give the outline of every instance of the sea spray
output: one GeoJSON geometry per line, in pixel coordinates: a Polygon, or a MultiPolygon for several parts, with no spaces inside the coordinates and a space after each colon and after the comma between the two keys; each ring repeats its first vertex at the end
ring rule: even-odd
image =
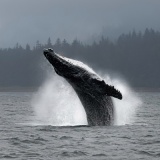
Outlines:
{"type": "MultiPolygon", "coordinates": [[[[34,110],[35,116],[35,121],[34,123],[42,125],[64,126],[69,125],[73,126],[74,125],[87,125],[87,121],[85,112],[83,107],[78,97],[73,89],[62,77],[55,75],[51,76],[47,76],[45,83],[40,87],[38,91],[34,96],[32,100],[32,105],[34,110]]],[[[115,114],[114,112],[115,119],[114,123],[115,125],[119,125],[132,124],[135,120],[135,116],[137,108],[141,105],[141,100],[137,97],[135,92],[127,85],[127,83],[119,79],[112,79],[112,81],[108,75],[101,74],[101,78],[102,76],[108,84],[113,85],[119,90],[121,91],[123,97],[122,101],[115,98],[111,98],[113,99],[115,114]]]]}
{"type": "Polygon", "coordinates": [[[48,76],[44,84],[40,87],[38,91],[34,96],[32,100],[32,104],[34,111],[36,124],[48,125],[59,126],[64,126],[71,125],[69,126],[76,125],[87,125],[86,115],[83,107],[78,97],[72,88],[62,77],[55,75],[51,76],[48,76]]]}
{"type": "Polygon", "coordinates": [[[140,107],[142,103],[141,99],[137,96],[136,92],[133,91],[133,89],[131,89],[127,83],[128,82],[126,82],[120,78],[113,78],[111,81],[111,79],[108,75],[104,75],[102,76],[105,80],[105,81],[111,85],[112,85],[122,93],[122,100],[119,100],[115,98],[112,98],[114,105],[114,111],[115,109],[114,116],[114,124],[116,125],[120,125],[133,124],[135,122],[136,118],[136,113],[138,109],[138,107],[140,107]]]}

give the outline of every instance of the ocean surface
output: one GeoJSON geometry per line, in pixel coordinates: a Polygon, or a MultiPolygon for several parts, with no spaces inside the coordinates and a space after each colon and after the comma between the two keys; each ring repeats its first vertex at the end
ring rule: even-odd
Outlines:
{"type": "Polygon", "coordinates": [[[61,160],[65,159],[76,160],[133,160],[141,159],[148,160],[160,160],[160,92],[136,92],[137,97],[140,97],[143,103],[138,107],[135,115],[135,119],[132,123],[124,125],[119,125],[98,127],[78,126],[54,126],[49,124],[37,123],[34,121],[35,117],[35,111],[31,104],[31,102],[34,92],[0,92],[0,159],[4,160],[8,159],[27,160],[33,159],[42,160],[61,160]]]}

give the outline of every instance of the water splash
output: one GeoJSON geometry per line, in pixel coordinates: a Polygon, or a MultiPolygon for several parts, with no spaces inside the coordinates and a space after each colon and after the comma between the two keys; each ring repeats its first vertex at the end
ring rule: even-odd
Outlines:
{"type": "MultiPolygon", "coordinates": [[[[35,124],[45,125],[62,126],[71,125],[69,126],[78,125],[87,125],[86,115],[83,107],[78,97],[73,89],[63,78],[56,75],[55,75],[48,77],[46,81],[34,96],[32,101],[32,105],[34,110],[35,116],[35,124]]],[[[121,125],[130,124],[134,122],[135,120],[135,116],[137,108],[141,104],[141,100],[140,100],[129,86],[123,81],[119,79],[114,79],[111,81],[110,77],[106,75],[101,76],[104,78],[106,82],[113,85],[119,90],[120,90],[123,96],[123,100],[119,100],[115,98],[113,98],[113,100],[115,108],[115,120],[114,124],[117,125],[121,125]]]]}
{"type": "Polygon", "coordinates": [[[35,124],[47,125],[60,126],[64,126],[71,125],[69,126],[76,125],[87,125],[86,115],[81,103],[78,97],[72,88],[63,78],[56,75],[57,76],[52,75],[54,76],[49,76],[46,81],[34,96],[31,103],[33,107],[36,119],[33,121],[36,121],[35,124]]]}
{"type": "Polygon", "coordinates": [[[121,91],[123,98],[122,100],[119,100],[115,98],[112,98],[113,100],[115,112],[115,119],[114,124],[116,125],[120,125],[133,124],[135,122],[136,118],[136,113],[138,109],[142,104],[142,103],[141,99],[137,96],[136,92],[133,91],[125,81],[119,78],[117,79],[112,79],[112,81],[108,75],[103,75],[103,77],[107,83],[114,86],[114,87],[120,91],[121,91]]]}

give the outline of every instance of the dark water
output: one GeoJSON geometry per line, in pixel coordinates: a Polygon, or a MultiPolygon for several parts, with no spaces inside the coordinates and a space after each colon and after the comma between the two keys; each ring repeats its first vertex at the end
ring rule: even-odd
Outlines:
{"type": "Polygon", "coordinates": [[[122,160],[143,159],[145,160],[160,159],[160,93],[156,92],[151,92],[137,93],[142,99],[144,103],[140,108],[139,106],[136,116],[136,121],[130,125],[117,126],[95,127],[80,126],[72,127],[57,127],[46,125],[36,125],[32,124],[31,120],[34,116],[33,110],[30,104],[31,98],[33,93],[27,92],[28,93],[22,92],[17,93],[15,92],[10,93],[8,92],[1,92],[0,95],[0,159],[17,159],[22,160],[34,159],[51,160],[63,159],[86,160],[86,159],[93,160],[97,160],[101,159],[106,160],[122,160]]]}

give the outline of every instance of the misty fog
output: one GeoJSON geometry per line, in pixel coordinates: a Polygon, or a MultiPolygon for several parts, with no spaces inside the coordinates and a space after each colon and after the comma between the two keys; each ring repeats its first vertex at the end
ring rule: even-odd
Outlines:
{"type": "Polygon", "coordinates": [[[144,33],[134,31],[127,34],[123,34],[114,42],[106,38],[102,37],[99,42],[94,42],[90,45],[83,44],[83,43],[76,39],[72,43],[68,43],[67,40],[57,39],[54,45],[49,37],[48,40],[45,44],[41,44],[38,40],[33,49],[27,44],[25,48],[18,44],[14,48],[0,49],[0,73],[1,71],[0,86],[3,87],[37,87],[41,85],[45,79],[48,73],[50,74],[54,74],[54,70],[52,66],[46,60],[42,53],[44,48],[54,48],[55,52],[71,58],[77,59],[82,61],[88,64],[96,70],[106,74],[107,72],[111,76],[117,76],[126,79],[133,87],[140,88],[154,88],[160,86],[160,77],[159,73],[160,63],[160,56],[159,52],[160,48],[159,46],[160,42],[160,32],[156,31],[152,29],[146,29],[144,33]]]}
{"type": "Polygon", "coordinates": [[[30,1],[24,0],[0,0],[0,46],[1,48],[10,47],[14,47],[17,42],[21,44],[24,48],[28,42],[32,47],[38,39],[43,45],[49,37],[55,42],[57,38],[66,39],[71,42],[76,38],[82,41],[86,42],[93,41],[93,37],[95,38],[100,35],[100,36],[104,35],[110,38],[118,38],[119,34],[126,33],[133,30],[139,31],[143,31],[147,28],[152,28],[156,30],[160,30],[160,23],[159,19],[160,11],[160,1],[156,0],[90,0],[34,0],[30,1]]]}
{"type": "Polygon", "coordinates": [[[44,58],[42,53],[44,48],[51,47],[58,53],[62,54],[68,57],[83,61],[91,66],[94,70],[110,74],[112,76],[117,76],[123,78],[134,87],[139,88],[160,88],[160,74],[159,76],[160,60],[160,23],[159,19],[160,11],[160,1],[156,0],[136,0],[132,1],[128,0],[58,0],[34,0],[30,1],[24,0],[0,0],[0,75],[0,88],[35,88],[41,85],[44,81],[49,70],[53,75],[54,71],[53,69],[44,58]]]}

